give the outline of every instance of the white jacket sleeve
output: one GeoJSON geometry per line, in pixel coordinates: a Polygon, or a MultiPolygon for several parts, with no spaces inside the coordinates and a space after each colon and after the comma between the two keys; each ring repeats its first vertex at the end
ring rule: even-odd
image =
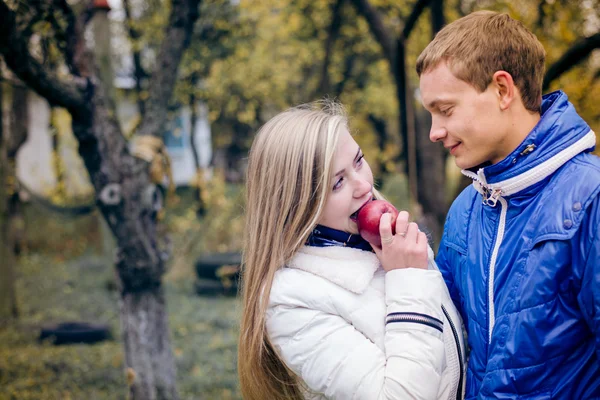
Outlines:
{"type": "Polygon", "coordinates": [[[279,305],[268,314],[267,325],[271,341],[287,365],[314,391],[332,399],[374,400],[379,399],[436,399],[445,355],[442,331],[443,323],[443,313],[441,309],[443,281],[439,271],[414,269],[393,270],[386,274],[386,295],[387,313],[385,337],[385,352],[340,316],[307,307],[288,307],[279,305]]]}

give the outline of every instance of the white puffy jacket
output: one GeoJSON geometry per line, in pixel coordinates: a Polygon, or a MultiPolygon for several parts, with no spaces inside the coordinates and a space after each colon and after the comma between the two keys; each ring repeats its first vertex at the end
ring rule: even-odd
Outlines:
{"type": "Polygon", "coordinates": [[[310,390],[306,395],[307,399],[375,400],[380,399],[462,399],[464,388],[464,360],[465,352],[462,331],[462,321],[451,300],[443,280],[433,260],[431,251],[428,271],[412,268],[385,272],[374,253],[346,247],[314,247],[304,246],[286,266],[277,272],[271,291],[266,326],[271,341],[284,361],[305,383],[310,390]]]}

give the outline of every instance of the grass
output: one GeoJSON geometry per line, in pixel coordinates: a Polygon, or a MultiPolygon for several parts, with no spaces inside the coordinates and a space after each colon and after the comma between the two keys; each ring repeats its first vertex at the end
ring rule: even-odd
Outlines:
{"type": "MultiPolygon", "coordinates": [[[[114,268],[106,254],[111,253],[102,247],[102,230],[98,225],[98,215],[68,219],[47,213],[31,205],[26,208],[27,245],[18,267],[17,291],[20,314],[19,320],[0,327],[0,399],[36,400],[55,399],[126,399],[126,380],[124,372],[124,357],[120,333],[118,310],[118,294],[113,290],[114,268]],[[76,345],[56,346],[38,341],[40,330],[44,325],[65,321],[83,321],[109,324],[114,340],[91,345],[76,345]]],[[[211,250],[202,227],[220,225],[208,216],[202,221],[189,221],[189,199],[184,192],[179,198],[172,220],[167,221],[175,249],[171,268],[164,282],[170,321],[171,335],[178,373],[176,378],[181,399],[241,399],[236,375],[239,300],[231,297],[198,297],[194,291],[193,261],[203,251],[211,250]],[[185,246],[185,255],[177,251],[185,246]]],[[[221,244],[230,249],[238,245],[236,232],[214,232],[221,244]]],[[[235,196],[227,200],[221,199],[221,208],[237,213],[241,208],[235,205],[235,196]]],[[[227,218],[227,213],[211,213],[217,218],[227,218]]],[[[235,220],[240,216],[228,216],[235,220]]]]}
{"type": "MultiPolygon", "coordinates": [[[[29,400],[82,399],[87,400],[126,399],[126,381],[118,312],[118,295],[114,290],[114,267],[111,260],[113,249],[97,214],[75,218],[65,218],[30,203],[25,209],[26,245],[18,267],[17,289],[20,319],[0,328],[0,400],[29,400]],[[44,325],[67,321],[83,321],[109,324],[114,340],[92,345],[55,346],[37,341],[40,331],[44,325]]],[[[208,215],[200,220],[196,219],[191,191],[181,191],[171,200],[165,223],[173,244],[173,252],[169,269],[164,280],[174,354],[176,359],[178,389],[181,399],[240,399],[236,370],[239,315],[239,300],[231,297],[198,297],[194,291],[194,261],[204,252],[240,250],[243,225],[241,217],[243,211],[239,188],[226,185],[217,179],[211,185],[211,190],[206,197],[208,215]]],[[[391,177],[382,189],[388,198],[400,207],[408,207],[406,180],[402,177],[391,177]]]]}

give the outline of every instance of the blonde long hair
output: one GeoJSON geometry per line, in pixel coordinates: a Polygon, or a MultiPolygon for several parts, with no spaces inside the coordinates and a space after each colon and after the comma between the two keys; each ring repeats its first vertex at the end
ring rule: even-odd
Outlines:
{"type": "Polygon", "coordinates": [[[340,131],[347,126],[347,120],[341,105],[333,102],[317,102],[290,109],[279,114],[270,120],[259,130],[250,150],[247,176],[246,201],[246,225],[244,245],[242,277],[242,300],[243,310],[238,352],[238,370],[243,398],[251,400],[302,399],[302,383],[280,358],[268,339],[265,322],[271,287],[275,274],[303,245],[320,218],[328,192],[333,159],[340,131]]]}

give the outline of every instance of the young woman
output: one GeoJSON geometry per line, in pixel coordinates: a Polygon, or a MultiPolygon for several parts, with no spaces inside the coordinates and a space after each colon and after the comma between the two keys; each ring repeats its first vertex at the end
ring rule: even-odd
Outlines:
{"type": "Polygon", "coordinates": [[[425,236],[403,211],[399,214],[393,236],[390,215],[385,213],[380,220],[382,248],[373,248],[357,234],[356,215],[360,207],[380,195],[373,187],[373,174],[359,147],[350,134],[340,105],[316,103],[294,108],[275,116],[260,129],[250,151],[247,181],[247,205],[243,276],[243,311],[238,359],[238,369],[243,397],[250,400],[281,399],[461,399],[463,394],[464,348],[460,319],[433,259],[425,236]]]}

